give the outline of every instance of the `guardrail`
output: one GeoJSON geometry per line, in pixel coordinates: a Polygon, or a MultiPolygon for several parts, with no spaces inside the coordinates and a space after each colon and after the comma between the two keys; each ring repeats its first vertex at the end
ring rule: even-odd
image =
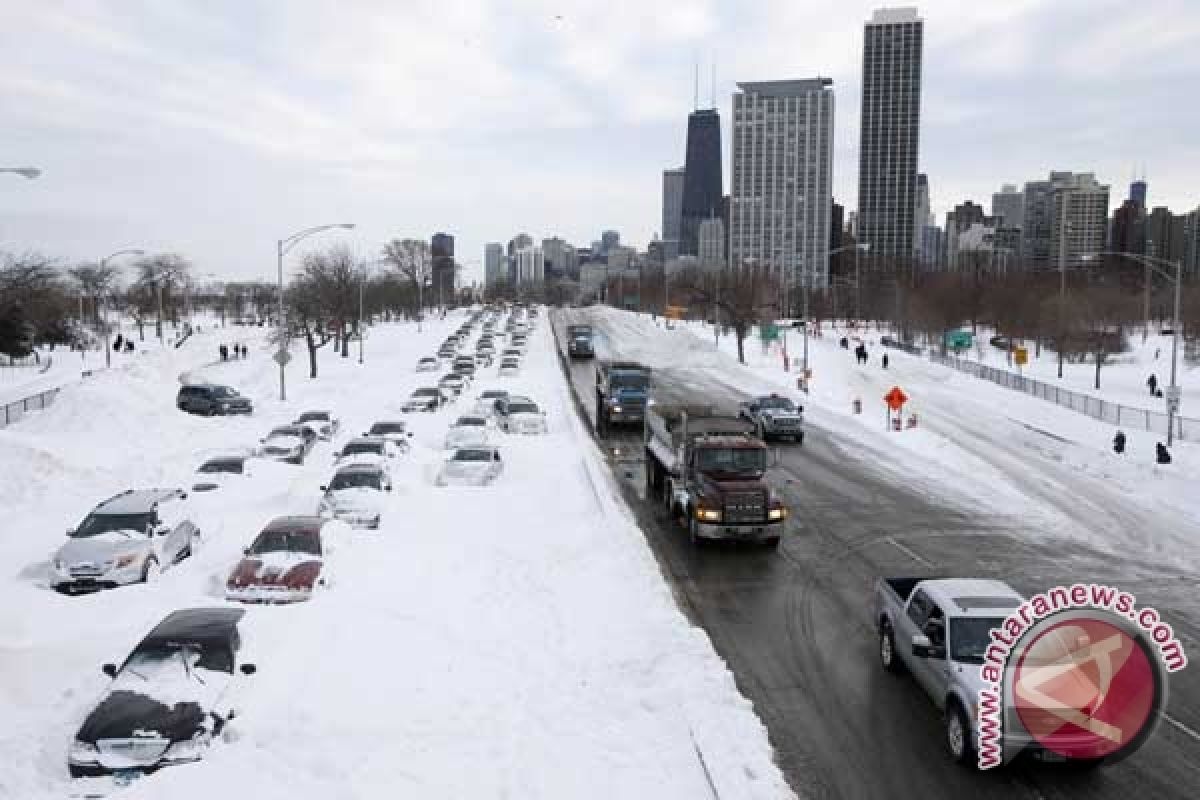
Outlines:
{"type": "Polygon", "coordinates": [[[3,405],[3,412],[0,416],[0,428],[6,427],[23,418],[27,412],[44,409],[54,402],[60,390],[58,387],[3,405]]]}
{"type": "MultiPolygon", "coordinates": [[[[1112,425],[1151,432],[1166,436],[1168,421],[1167,413],[1126,406],[1082,393],[1062,388],[1049,383],[953,356],[945,356],[931,351],[928,356],[931,361],[1013,390],[1020,391],[1112,425]]],[[[1200,420],[1177,416],[1175,420],[1175,437],[1187,441],[1200,441],[1200,420]]]]}

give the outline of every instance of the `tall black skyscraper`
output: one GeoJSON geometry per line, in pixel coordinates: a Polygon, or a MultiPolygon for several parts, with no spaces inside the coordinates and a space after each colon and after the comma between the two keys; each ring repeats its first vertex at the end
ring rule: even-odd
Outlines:
{"type": "Polygon", "coordinates": [[[720,118],[716,109],[694,111],[689,115],[684,173],[680,254],[697,256],[699,226],[701,221],[721,215],[723,194],[722,179],[720,118]]]}
{"type": "Polygon", "coordinates": [[[432,289],[439,303],[450,303],[454,300],[455,283],[454,236],[443,233],[438,233],[432,236],[431,245],[432,269],[432,289]]]}

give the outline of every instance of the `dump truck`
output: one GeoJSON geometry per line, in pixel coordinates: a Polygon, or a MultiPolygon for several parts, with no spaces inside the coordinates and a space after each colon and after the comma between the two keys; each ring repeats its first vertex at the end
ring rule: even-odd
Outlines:
{"type": "Polygon", "coordinates": [[[683,522],[694,545],[707,538],[763,542],[777,546],[784,532],[789,511],[781,498],[763,480],[768,467],[768,447],[754,435],[754,426],[737,416],[717,413],[711,407],[651,405],[647,408],[644,431],[647,495],[661,501],[670,516],[683,522]]]}
{"type": "Polygon", "coordinates": [[[604,436],[611,426],[642,424],[649,395],[651,368],[631,362],[614,361],[598,363],[596,370],[596,426],[599,433],[604,436]]]}

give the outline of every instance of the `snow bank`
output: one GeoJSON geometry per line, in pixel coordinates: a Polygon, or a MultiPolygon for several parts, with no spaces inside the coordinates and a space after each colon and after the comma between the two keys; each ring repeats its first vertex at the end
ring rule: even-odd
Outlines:
{"type": "MultiPolygon", "coordinates": [[[[716,783],[722,798],[771,798],[792,796],[773,761],[765,730],[708,641],[676,608],[649,552],[577,420],[556,361],[547,321],[541,322],[521,375],[502,379],[489,367],[454,407],[432,414],[409,415],[413,452],[398,457],[380,531],[361,531],[329,558],[337,581],[307,604],[249,609],[244,624],[245,657],[258,664],[258,674],[237,686],[239,714],[230,735],[197,764],[164,770],[120,793],[126,797],[339,797],[704,798],[716,783]],[[506,473],[492,488],[434,488],[447,425],[493,386],[530,394],[548,413],[550,434],[517,438],[494,433],[506,461],[506,473]]],[[[411,389],[437,380],[412,368],[462,321],[453,315],[419,333],[409,325],[379,326],[367,337],[365,365],[321,351],[321,379],[309,381],[303,358],[289,368],[289,402],[278,403],[275,366],[261,347],[248,360],[205,366],[202,358],[152,362],[72,388],[52,408],[0,434],[0,472],[13,477],[0,490],[6,524],[0,547],[8,572],[0,576],[0,604],[21,612],[0,617],[0,704],[7,723],[0,732],[0,797],[61,797],[69,791],[64,755],[71,736],[106,684],[98,665],[121,659],[150,627],[175,608],[217,604],[229,569],[267,521],[284,513],[312,513],[333,467],[332,450],[379,419],[394,418],[411,389]],[[252,477],[191,498],[205,538],[195,556],[163,574],[160,582],[80,597],[62,597],[44,588],[46,559],[94,503],[130,485],[186,485],[204,455],[251,445],[267,431],[309,408],[331,408],[342,420],[341,436],[317,446],[303,466],[256,470],[252,477]],[[184,370],[235,386],[256,402],[250,418],[197,418],[173,409],[178,374],[184,370]]]]}

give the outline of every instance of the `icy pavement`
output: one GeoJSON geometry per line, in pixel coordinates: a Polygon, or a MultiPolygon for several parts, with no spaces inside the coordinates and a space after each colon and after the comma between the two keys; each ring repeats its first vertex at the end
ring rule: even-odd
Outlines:
{"type": "MultiPolygon", "coordinates": [[[[399,458],[380,531],[362,531],[334,555],[336,582],[306,605],[249,609],[244,626],[245,656],[259,667],[240,689],[239,714],[230,735],[197,764],[162,770],[119,793],[125,798],[318,797],[708,798],[775,798],[792,796],[774,763],[764,728],[703,633],[689,625],[676,606],[597,452],[576,418],[543,320],[520,376],[499,379],[491,366],[468,390],[469,399],[494,386],[530,394],[548,413],[550,434],[522,438],[495,433],[507,472],[488,489],[438,489],[432,485],[447,424],[471,406],[465,399],[438,413],[408,415],[415,437],[412,452],[399,458]]],[[[312,513],[332,468],[332,449],[379,419],[395,418],[411,389],[437,380],[412,368],[463,320],[455,314],[418,334],[412,325],[380,325],[366,338],[366,364],[320,351],[321,378],[311,382],[302,349],[289,369],[289,402],[278,403],[275,366],[259,351],[248,360],[205,367],[207,353],[144,360],[65,391],[56,405],[0,433],[0,508],[6,522],[0,542],[0,601],[8,611],[0,621],[0,798],[62,797],[71,791],[64,760],[71,736],[106,684],[98,665],[122,659],[150,627],[175,608],[217,604],[227,572],[267,520],[285,513],[312,513]],[[63,597],[46,588],[47,559],[96,502],[130,486],[185,485],[205,455],[252,445],[271,428],[309,409],[330,409],[343,420],[336,442],[318,444],[302,467],[268,466],[245,481],[192,500],[205,538],[196,555],[164,573],[158,582],[78,597],[63,597]],[[174,410],[178,374],[184,371],[234,386],[255,401],[249,418],[198,418],[174,410]]]]}

